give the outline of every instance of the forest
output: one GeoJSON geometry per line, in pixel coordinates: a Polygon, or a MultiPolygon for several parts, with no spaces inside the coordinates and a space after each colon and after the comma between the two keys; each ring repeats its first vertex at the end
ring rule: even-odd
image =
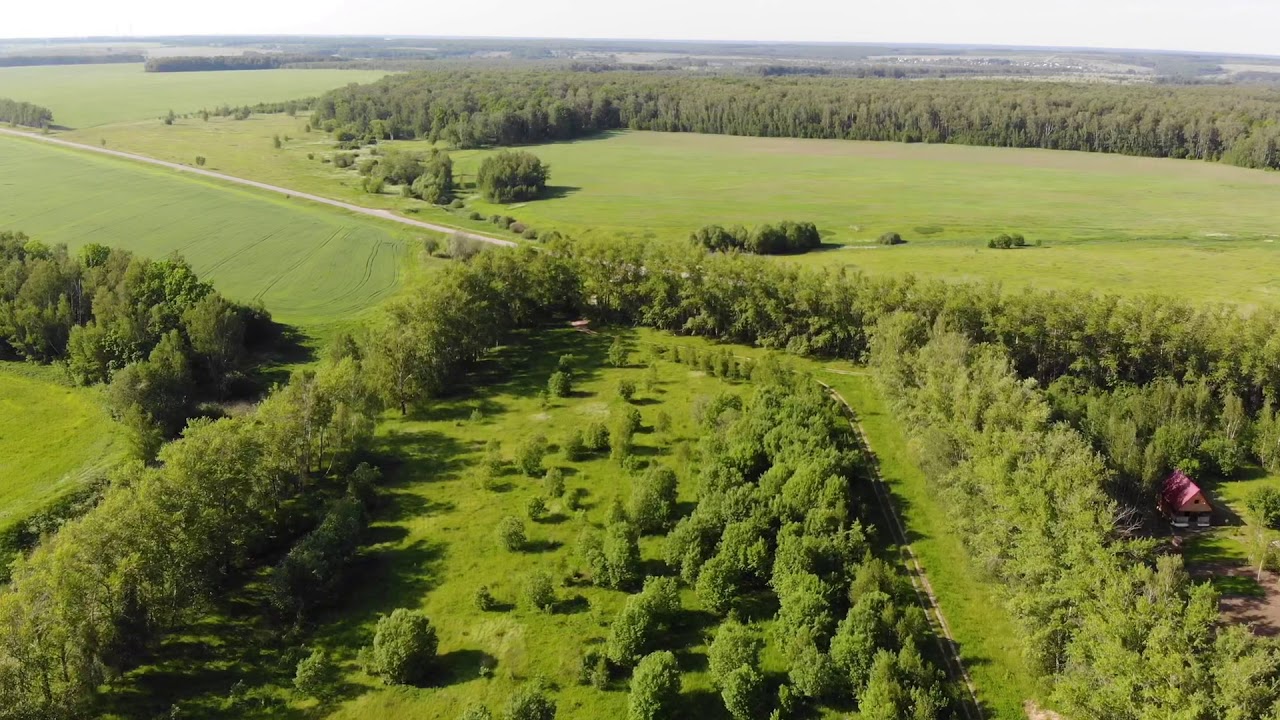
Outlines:
{"type": "Polygon", "coordinates": [[[334,57],[325,55],[244,53],[239,55],[201,56],[173,56],[149,58],[144,66],[147,72],[187,72],[220,71],[263,70],[277,69],[296,63],[313,63],[335,61],[334,57]]]}
{"type": "Polygon", "coordinates": [[[924,80],[915,82],[831,77],[703,78],[667,74],[618,72],[490,71],[466,68],[392,75],[373,84],[341,87],[318,98],[314,115],[330,130],[340,128],[370,140],[415,137],[445,141],[459,148],[518,145],[569,139],[618,128],[756,136],[941,143],[1069,150],[1216,161],[1252,168],[1280,169],[1280,104],[1275,90],[1260,87],[1084,84],[973,80],[924,80]]]}
{"type": "Polygon", "coordinates": [[[36,128],[46,127],[53,122],[53,114],[50,109],[27,102],[14,100],[6,98],[0,98],[0,122],[36,128]]]}

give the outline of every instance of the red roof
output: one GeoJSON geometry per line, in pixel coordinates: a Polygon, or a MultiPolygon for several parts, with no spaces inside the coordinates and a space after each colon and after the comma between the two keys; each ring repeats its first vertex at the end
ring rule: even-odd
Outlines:
{"type": "Polygon", "coordinates": [[[1166,480],[1162,489],[1161,498],[1163,505],[1171,511],[1179,510],[1191,502],[1202,493],[1198,485],[1180,470],[1176,470],[1166,480]]]}

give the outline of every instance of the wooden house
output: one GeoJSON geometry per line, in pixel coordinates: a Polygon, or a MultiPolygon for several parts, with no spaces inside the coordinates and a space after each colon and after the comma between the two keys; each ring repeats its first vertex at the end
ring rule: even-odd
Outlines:
{"type": "Polygon", "coordinates": [[[1201,489],[1193,480],[1180,470],[1175,470],[1165,481],[1162,487],[1158,505],[1161,512],[1170,519],[1175,528],[1198,527],[1209,527],[1211,519],[1212,507],[1201,489]]]}

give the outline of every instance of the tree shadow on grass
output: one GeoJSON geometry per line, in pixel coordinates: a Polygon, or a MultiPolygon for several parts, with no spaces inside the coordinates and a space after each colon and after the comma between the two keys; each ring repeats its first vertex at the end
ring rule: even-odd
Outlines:
{"type": "Polygon", "coordinates": [[[557,602],[553,609],[553,614],[568,615],[578,614],[586,612],[590,609],[590,602],[583,594],[575,594],[574,596],[557,602]]]}
{"type": "Polygon", "coordinates": [[[436,660],[438,671],[424,686],[442,687],[468,682],[482,676],[482,667],[491,672],[497,666],[497,658],[483,651],[474,649],[460,649],[439,655],[436,660]]]}

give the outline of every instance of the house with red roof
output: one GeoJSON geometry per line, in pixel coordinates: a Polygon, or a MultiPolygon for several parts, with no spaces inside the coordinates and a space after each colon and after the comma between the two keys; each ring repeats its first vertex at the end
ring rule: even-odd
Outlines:
{"type": "Polygon", "coordinates": [[[1170,519],[1175,528],[1187,528],[1194,524],[1197,527],[1209,527],[1212,511],[1212,507],[1201,489],[1193,480],[1180,470],[1175,470],[1165,481],[1161,490],[1158,505],[1161,512],[1170,519]]]}

